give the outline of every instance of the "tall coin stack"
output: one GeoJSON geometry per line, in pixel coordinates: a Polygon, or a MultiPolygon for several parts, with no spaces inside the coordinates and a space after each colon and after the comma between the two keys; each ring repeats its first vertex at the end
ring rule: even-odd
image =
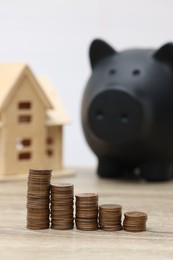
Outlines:
{"type": "Polygon", "coordinates": [[[64,183],[56,185],[51,185],[51,227],[52,229],[61,230],[66,230],[73,229],[74,223],[73,208],[74,202],[73,204],[74,198],[74,188],[72,184],[67,184],[64,183]]]}
{"type": "Polygon", "coordinates": [[[112,204],[102,204],[104,205],[100,205],[99,210],[99,223],[100,229],[104,230],[105,231],[118,231],[122,230],[121,219],[122,214],[121,212],[122,208],[120,205],[112,204]]]}
{"type": "Polygon", "coordinates": [[[27,202],[27,228],[36,230],[39,229],[45,229],[49,228],[49,204],[50,188],[50,184],[51,174],[52,170],[36,169],[30,169],[29,172],[28,181],[27,202]]]}
{"type": "Polygon", "coordinates": [[[127,212],[123,215],[125,216],[123,223],[123,226],[124,230],[131,232],[141,232],[146,230],[146,224],[147,218],[147,214],[143,212],[139,212],[135,211],[133,212],[127,212]]]}
{"type": "Polygon", "coordinates": [[[84,194],[80,194],[76,195],[76,225],[77,229],[85,231],[93,231],[98,229],[98,194],[92,193],[82,193],[84,194]]]}

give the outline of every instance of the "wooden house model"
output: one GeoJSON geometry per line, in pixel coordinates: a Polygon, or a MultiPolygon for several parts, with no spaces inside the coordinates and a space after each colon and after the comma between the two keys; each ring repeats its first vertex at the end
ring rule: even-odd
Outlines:
{"type": "Polygon", "coordinates": [[[26,64],[0,64],[0,175],[22,174],[28,172],[28,169],[33,167],[42,168],[51,168],[56,171],[62,170],[63,166],[62,159],[62,148],[63,126],[69,122],[69,117],[64,108],[59,97],[57,95],[49,80],[42,78],[36,78],[30,69],[26,64]]]}

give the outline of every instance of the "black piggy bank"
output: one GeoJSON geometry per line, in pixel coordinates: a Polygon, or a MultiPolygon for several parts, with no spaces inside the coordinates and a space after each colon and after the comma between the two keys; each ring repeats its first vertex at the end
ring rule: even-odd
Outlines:
{"type": "Polygon", "coordinates": [[[96,38],[92,43],[89,50],[92,73],[84,92],[82,103],[82,125],[86,139],[90,147],[98,158],[98,174],[103,177],[120,177],[125,172],[133,173],[137,169],[143,179],[154,181],[168,180],[172,177],[173,169],[173,43],[168,43],[157,49],[130,49],[120,52],[118,52],[105,42],[96,38]]]}

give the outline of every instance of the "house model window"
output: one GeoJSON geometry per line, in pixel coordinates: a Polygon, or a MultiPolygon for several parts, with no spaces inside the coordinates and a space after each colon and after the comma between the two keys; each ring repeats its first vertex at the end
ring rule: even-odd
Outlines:
{"type": "Polygon", "coordinates": [[[49,157],[53,156],[53,150],[49,149],[47,150],[47,154],[49,157]]]}
{"type": "MultiPolygon", "coordinates": [[[[31,102],[29,101],[20,101],[18,104],[18,109],[21,110],[27,110],[27,111],[31,109],[31,102]]],[[[21,123],[30,123],[31,121],[31,117],[32,119],[31,115],[26,114],[22,115],[24,114],[18,116],[18,122],[21,123]]]]}
{"type": "Polygon", "coordinates": [[[48,137],[46,141],[48,145],[54,144],[53,143],[53,138],[52,137],[48,137]]]}
{"type": "Polygon", "coordinates": [[[31,115],[19,115],[18,118],[18,122],[21,123],[30,123],[31,121],[31,117],[32,119],[31,115]]]}
{"type": "Polygon", "coordinates": [[[48,148],[46,152],[48,157],[49,157],[53,156],[54,152],[53,151],[53,147],[52,147],[54,142],[53,138],[49,136],[48,136],[46,140],[46,141],[48,148]]]}
{"type": "Polygon", "coordinates": [[[18,159],[21,160],[27,160],[31,159],[31,153],[30,151],[26,151],[23,149],[27,148],[31,148],[30,147],[32,143],[32,140],[29,138],[17,138],[16,141],[16,147],[17,151],[19,151],[18,155],[18,159]]]}
{"type": "Polygon", "coordinates": [[[22,101],[24,102],[19,102],[18,105],[18,109],[22,109],[20,110],[25,109],[31,109],[31,102],[29,101],[22,101]]]}
{"type": "Polygon", "coordinates": [[[31,159],[31,153],[29,152],[21,152],[20,154],[19,152],[18,159],[21,160],[26,160],[31,159]]]}
{"type": "Polygon", "coordinates": [[[29,138],[23,138],[23,139],[19,137],[16,139],[16,149],[19,151],[23,150],[26,146],[27,147],[31,146],[32,142],[33,141],[29,138]]]}

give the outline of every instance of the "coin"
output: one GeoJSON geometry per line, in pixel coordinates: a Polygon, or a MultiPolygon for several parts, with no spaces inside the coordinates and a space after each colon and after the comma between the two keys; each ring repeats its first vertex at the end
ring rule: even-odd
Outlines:
{"type": "Polygon", "coordinates": [[[103,204],[99,206],[99,211],[103,211],[101,210],[105,211],[106,209],[106,212],[110,212],[108,211],[112,212],[116,211],[120,212],[122,208],[122,206],[117,204],[103,204]]]}
{"type": "Polygon", "coordinates": [[[148,218],[146,213],[138,211],[130,211],[132,212],[128,212],[124,213],[124,218],[125,216],[123,223],[123,228],[125,231],[134,232],[141,232],[146,230],[146,224],[147,218],[148,218]]]}
{"type": "Polygon", "coordinates": [[[144,218],[142,219],[147,219],[147,214],[143,212],[137,211],[130,211],[132,212],[128,212],[124,213],[124,216],[127,218],[134,218],[139,219],[144,218]]]}
{"type": "Polygon", "coordinates": [[[29,229],[44,229],[49,228],[49,220],[50,212],[49,208],[50,200],[49,195],[50,197],[50,184],[51,174],[52,170],[46,169],[30,169],[29,172],[28,180],[27,201],[27,223],[26,227],[29,229]]]}
{"type": "Polygon", "coordinates": [[[51,187],[51,227],[52,229],[61,230],[68,230],[73,228],[74,224],[73,212],[74,208],[74,197],[73,195],[74,191],[74,187],[72,184],[68,183],[59,183],[57,184],[52,184],[51,187]]]}
{"type": "Polygon", "coordinates": [[[122,229],[121,220],[121,213],[122,207],[121,205],[113,204],[103,204],[99,206],[99,225],[101,230],[108,231],[118,231],[122,229]]]}
{"type": "Polygon", "coordinates": [[[76,218],[75,220],[76,224],[76,228],[80,230],[87,231],[93,231],[98,229],[98,194],[96,193],[82,193],[76,195],[76,218]]]}

